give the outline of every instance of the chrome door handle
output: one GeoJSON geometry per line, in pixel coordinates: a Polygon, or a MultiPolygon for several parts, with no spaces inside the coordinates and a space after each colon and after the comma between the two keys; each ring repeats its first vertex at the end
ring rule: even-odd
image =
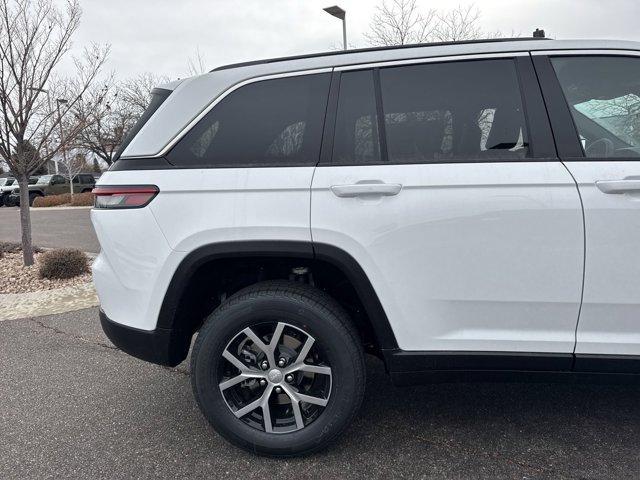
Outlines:
{"type": "Polygon", "coordinates": [[[343,198],[349,198],[363,196],[393,196],[398,194],[402,188],[402,184],[375,182],[364,182],[360,183],[343,185],[337,185],[331,186],[331,191],[337,196],[343,198]]]}
{"type": "Polygon", "coordinates": [[[624,179],[620,180],[600,180],[595,182],[596,187],[601,191],[606,194],[622,194],[635,191],[640,191],[640,179],[624,179]]]}

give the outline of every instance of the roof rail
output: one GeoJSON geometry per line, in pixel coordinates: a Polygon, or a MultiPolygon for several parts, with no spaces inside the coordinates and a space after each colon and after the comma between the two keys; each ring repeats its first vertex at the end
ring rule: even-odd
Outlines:
{"type": "Polygon", "coordinates": [[[258,65],[278,62],[329,56],[341,55],[355,53],[370,52],[390,50],[442,46],[484,43],[510,42],[517,41],[539,41],[550,40],[549,38],[539,37],[518,37],[514,38],[483,39],[459,41],[439,42],[400,45],[363,48],[347,50],[340,50],[309,54],[274,58],[236,63],[220,66],[210,71],[212,72],[241,67],[258,65]]]}

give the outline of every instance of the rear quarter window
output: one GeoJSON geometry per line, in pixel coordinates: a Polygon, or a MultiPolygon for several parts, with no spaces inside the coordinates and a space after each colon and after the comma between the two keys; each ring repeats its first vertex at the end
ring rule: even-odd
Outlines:
{"type": "Polygon", "coordinates": [[[242,87],[230,93],[208,113],[180,140],[167,157],[168,161],[176,166],[187,167],[242,167],[315,165],[318,161],[331,74],[311,74],[256,82],[242,87]]]}
{"type": "Polygon", "coordinates": [[[154,88],[150,94],[150,100],[149,104],[141,116],[127,134],[123,142],[118,149],[114,157],[113,162],[117,161],[120,157],[122,153],[141,129],[164,102],[173,91],[160,88],[154,88]]]}

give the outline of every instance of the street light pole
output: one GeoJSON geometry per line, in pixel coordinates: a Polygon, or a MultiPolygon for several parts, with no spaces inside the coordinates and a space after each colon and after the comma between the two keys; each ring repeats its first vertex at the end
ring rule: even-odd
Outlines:
{"type": "Polygon", "coordinates": [[[343,49],[347,51],[347,45],[346,22],[346,11],[343,9],[336,5],[337,6],[327,7],[323,9],[323,10],[342,21],[343,33],[343,49]]]}
{"type": "MultiPolygon", "coordinates": [[[[48,89],[39,88],[35,87],[28,87],[28,90],[34,91],[40,93],[45,93],[47,97],[48,110],[51,111],[51,101],[50,94],[48,89]]],[[[45,154],[48,159],[49,156],[49,146],[48,142],[45,142],[45,154]]],[[[56,175],[58,172],[58,163],[57,159],[54,159],[55,171],[56,175]]],[[[47,161],[47,173],[50,173],[50,169],[49,158],[47,161]]],[[[59,114],[59,109],[58,112],[59,114]]]]}

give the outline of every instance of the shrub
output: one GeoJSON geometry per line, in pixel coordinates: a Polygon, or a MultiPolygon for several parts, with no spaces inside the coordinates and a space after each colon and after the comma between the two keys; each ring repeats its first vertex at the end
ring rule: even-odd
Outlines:
{"type": "Polygon", "coordinates": [[[36,197],[33,203],[33,207],[50,207],[57,206],[65,204],[69,204],[71,201],[71,196],[69,192],[64,194],[56,195],[50,195],[42,197],[36,197]]]}
{"type": "Polygon", "coordinates": [[[84,193],[74,194],[71,200],[71,206],[94,206],[94,200],[95,196],[90,192],[86,192],[84,193]]]}
{"type": "Polygon", "coordinates": [[[89,271],[89,263],[86,254],[77,249],[60,249],[44,252],[39,259],[39,275],[41,278],[58,279],[65,279],[74,277],[80,275],[89,271]]]}
{"type": "MultiPolygon", "coordinates": [[[[0,253],[19,253],[22,251],[22,247],[21,243],[15,242],[0,242],[0,253]]],[[[36,246],[32,246],[35,253],[39,253],[42,252],[42,249],[36,246]]]]}

